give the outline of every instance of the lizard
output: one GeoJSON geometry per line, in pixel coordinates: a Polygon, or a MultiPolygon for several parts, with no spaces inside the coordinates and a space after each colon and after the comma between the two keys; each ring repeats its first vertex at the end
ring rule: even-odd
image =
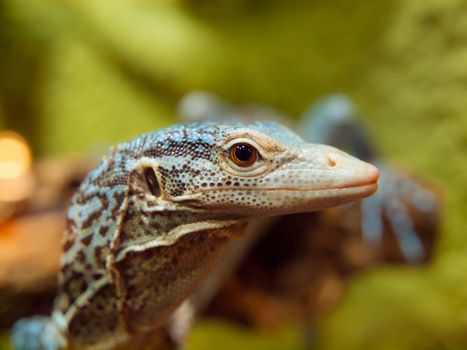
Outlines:
{"type": "Polygon", "coordinates": [[[13,328],[13,344],[16,349],[47,349],[83,348],[110,349],[153,341],[150,335],[169,325],[171,316],[204,280],[230,240],[242,236],[246,221],[251,218],[317,210],[350,202],[370,195],[377,190],[378,169],[331,146],[307,143],[289,129],[273,122],[258,122],[247,124],[217,121],[177,125],[146,134],[112,148],[95,169],[88,174],[71,200],[64,237],[58,293],[50,316],[39,316],[18,321],[13,328]]]}

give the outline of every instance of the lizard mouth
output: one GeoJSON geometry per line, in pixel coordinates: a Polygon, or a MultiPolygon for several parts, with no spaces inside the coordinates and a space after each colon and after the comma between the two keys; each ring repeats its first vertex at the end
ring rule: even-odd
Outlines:
{"type": "Polygon", "coordinates": [[[223,187],[203,189],[199,192],[224,191],[232,190],[239,191],[299,191],[303,192],[314,191],[312,192],[327,191],[347,190],[358,189],[367,190],[373,194],[377,189],[377,181],[370,183],[356,184],[335,186],[327,188],[321,188],[302,186],[266,186],[244,187],[223,187]]]}
{"type": "Polygon", "coordinates": [[[293,187],[263,188],[259,187],[258,190],[285,191],[310,192],[308,191],[319,193],[327,193],[325,192],[335,193],[335,194],[348,192],[357,194],[358,193],[365,197],[370,195],[376,192],[378,187],[377,182],[372,183],[361,184],[346,186],[339,186],[319,189],[315,188],[299,187],[293,187]]]}
{"type": "MultiPolygon", "coordinates": [[[[239,215],[247,217],[252,216],[265,216],[291,214],[301,212],[305,212],[325,209],[331,207],[345,204],[368,197],[377,190],[377,182],[359,184],[352,184],[345,186],[334,186],[327,188],[312,188],[305,186],[264,186],[251,188],[247,187],[221,187],[214,189],[204,189],[196,194],[199,196],[216,191],[220,193],[236,192],[226,196],[237,200],[228,200],[224,202],[218,202],[215,207],[209,206],[213,212],[226,212],[232,215],[239,215]],[[254,197],[249,197],[247,192],[258,192],[254,197]]],[[[205,203],[199,201],[190,196],[190,198],[183,198],[195,207],[207,207],[205,203]]]]}
{"type": "Polygon", "coordinates": [[[271,188],[265,188],[266,190],[279,191],[287,191],[308,192],[310,191],[316,193],[327,193],[325,192],[334,193],[337,195],[340,193],[344,194],[345,193],[359,194],[362,198],[370,195],[376,192],[378,188],[377,181],[372,183],[346,186],[339,186],[319,189],[315,188],[308,188],[304,187],[300,188],[289,187],[271,188]]]}
{"type": "Polygon", "coordinates": [[[234,191],[260,191],[283,192],[281,191],[290,192],[310,192],[318,194],[321,193],[334,193],[335,195],[344,194],[352,194],[359,195],[363,198],[371,195],[377,191],[378,187],[377,182],[372,183],[356,185],[344,186],[340,186],[325,188],[305,187],[307,186],[301,187],[286,186],[276,187],[266,186],[260,187],[220,187],[213,189],[204,189],[199,192],[209,192],[234,191]]]}

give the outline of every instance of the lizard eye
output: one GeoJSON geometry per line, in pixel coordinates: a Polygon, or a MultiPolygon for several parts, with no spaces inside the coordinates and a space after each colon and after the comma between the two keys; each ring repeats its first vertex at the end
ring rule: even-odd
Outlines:
{"type": "Polygon", "coordinates": [[[231,160],[237,165],[243,167],[247,167],[255,163],[258,157],[258,152],[256,148],[247,143],[236,143],[230,147],[230,152],[229,150],[231,160]]]}

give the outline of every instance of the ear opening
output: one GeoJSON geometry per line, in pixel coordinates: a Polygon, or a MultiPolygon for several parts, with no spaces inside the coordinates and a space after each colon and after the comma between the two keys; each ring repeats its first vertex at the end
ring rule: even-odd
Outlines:
{"type": "Polygon", "coordinates": [[[161,189],[154,170],[152,167],[145,167],[144,170],[144,177],[148,188],[152,195],[157,196],[155,197],[160,197],[161,193],[161,189]]]}

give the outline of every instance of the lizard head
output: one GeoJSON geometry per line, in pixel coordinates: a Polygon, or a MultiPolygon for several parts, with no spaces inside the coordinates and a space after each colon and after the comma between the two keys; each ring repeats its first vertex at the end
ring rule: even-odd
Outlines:
{"type": "Polygon", "coordinates": [[[156,191],[161,200],[197,209],[204,209],[218,216],[243,216],[270,215],[317,210],[363,198],[376,191],[379,172],[374,166],[359,160],[333,147],[316,144],[308,144],[290,130],[274,122],[259,122],[247,124],[212,122],[170,128],[159,134],[157,142],[150,147],[149,154],[156,154],[160,156],[141,159],[145,166],[150,168],[150,181],[158,187],[156,191]]]}

